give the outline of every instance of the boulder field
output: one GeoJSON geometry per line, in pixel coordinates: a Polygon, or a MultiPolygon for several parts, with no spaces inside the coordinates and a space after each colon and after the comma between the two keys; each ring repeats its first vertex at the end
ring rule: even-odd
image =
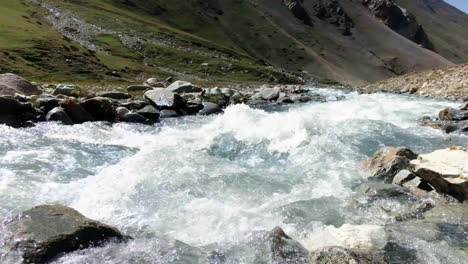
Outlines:
{"type": "Polygon", "coordinates": [[[368,171],[371,179],[384,181],[387,183],[393,183],[402,186],[426,191],[430,191],[434,190],[439,193],[451,196],[462,202],[468,200],[468,153],[466,149],[455,147],[437,150],[431,153],[418,155],[406,148],[385,147],[376,152],[368,163],[368,171]]]}
{"type": "Polygon", "coordinates": [[[5,74],[0,76],[0,124],[16,127],[24,127],[33,126],[36,122],[50,121],[59,122],[65,125],[70,125],[96,121],[137,123],[150,125],[157,123],[160,119],[191,115],[209,115],[221,113],[229,105],[243,103],[254,106],[261,106],[271,104],[279,104],[302,103],[312,101],[322,102],[326,100],[321,96],[309,94],[308,91],[296,86],[279,86],[273,87],[265,85],[257,89],[247,90],[242,90],[227,88],[202,88],[185,81],[173,81],[169,78],[160,82],[155,78],[150,78],[141,85],[133,85],[128,87],[128,93],[116,91],[104,91],[92,94],[76,85],[61,84],[54,86],[52,90],[44,90],[22,78],[13,74],[5,74]]]}

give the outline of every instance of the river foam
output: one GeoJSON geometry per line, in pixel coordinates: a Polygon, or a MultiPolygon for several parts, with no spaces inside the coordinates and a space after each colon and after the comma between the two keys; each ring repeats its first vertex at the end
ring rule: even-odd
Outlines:
{"type": "MultiPolygon", "coordinates": [[[[0,182],[1,216],[6,217],[37,204],[48,203],[60,203],[71,206],[87,216],[119,227],[137,239],[126,245],[110,245],[103,248],[85,250],[60,259],[58,263],[124,263],[137,252],[141,253],[139,263],[198,263],[189,261],[201,258],[202,248],[214,245],[224,251],[229,263],[254,263],[257,252],[240,254],[255,234],[279,226],[311,248],[342,243],[353,245],[353,241],[328,240],[322,243],[316,241],[323,234],[349,233],[345,226],[356,224],[341,208],[354,194],[353,186],[367,178],[360,165],[381,146],[407,146],[422,152],[466,142],[466,136],[445,136],[439,131],[419,126],[417,120],[424,115],[435,116],[441,108],[455,105],[447,101],[383,94],[362,95],[338,91],[314,90],[330,98],[330,102],[298,105],[272,112],[241,105],[229,106],[222,115],[207,117],[191,117],[166,121],[154,127],[124,124],[108,125],[96,123],[71,126],[63,126],[51,123],[41,124],[37,128],[15,130],[0,125],[0,131],[4,136],[0,141],[0,182]],[[179,240],[191,246],[170,242],[159,242],[161,237],[179,240]],[[167,253],[171,245],[176,252],[172,255],[167,253]],[[176,262],[182,258],[189,258],[188,262],[176,262]],[[345,95],[345,100],[332,100],[345,95]]],[[[374,221],[371,229],[364,226],[354,228],[369,237],[378,233],[387,223],[381,218],[368,215],[374,221]]],[[[361,237],[362,243],[371,241],[361,237]]]]}

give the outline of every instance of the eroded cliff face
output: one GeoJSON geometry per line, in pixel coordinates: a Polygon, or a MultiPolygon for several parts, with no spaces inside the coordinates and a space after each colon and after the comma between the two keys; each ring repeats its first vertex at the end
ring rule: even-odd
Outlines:
{"type": "Polygon", "coordinates": [[[372,14],[386,24],[390,28],[406,38],[428,49],[433,49],[433,46],[423,28],[417,21],[414,15],[407,10],[399,6],[393,0],[361,0],[362,4],[369,9],[372,14]]]}

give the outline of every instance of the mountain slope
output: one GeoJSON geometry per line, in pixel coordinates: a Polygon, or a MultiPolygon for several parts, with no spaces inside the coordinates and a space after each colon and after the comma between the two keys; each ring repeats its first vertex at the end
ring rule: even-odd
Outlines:
{"type": "MultiPolygon", "coordinates": [[[[365,84],[413,71],[444,67],[452,64],[449,60],[415,43],[411,36],[405,35],[406,30],[393,29],[364,5],[364,0],[303,0],[189,0],[185,1],[139,0],[13,0],[0,2],[0,10],[4,14],[12,14],[0,19],[0,72],[10,71],[39,80],[124,81],[130,82],[152,75],[163,77],[170,76],[193,80],[216,82],[296,82],[301,81],[293,75],[300,75],[325,81],[336,81],[347,84],[365,84]]],[[[401,0],[400,4],[412,12],[417,22],[422,24],[435,50],[456,62],[465,61],[463,49],[454,47],[464,43],[459,37],[453,41],[452,31],[460,33],[459,28],[449,23],[444,24],[447,16],[442,14],[437,20],[445,27],[426,27],[430,11],[412,11],[416,6],[401,0]]],[[[453,10],[444,12],[449,15],[453,10]]],[[[435,2],[440,0],[423,0],[435,2]]]]}

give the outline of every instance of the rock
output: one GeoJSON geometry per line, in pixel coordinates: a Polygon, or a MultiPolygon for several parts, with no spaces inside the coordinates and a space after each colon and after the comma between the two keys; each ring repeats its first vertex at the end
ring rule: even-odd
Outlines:
{"type": "Polygon", "coordinates": [[[204,106],[199,98],[196,98],[196,99],[188,101],[186,104],[186,106],[183,111],[188,115],[194,115],[200,112],[204,107],[204,106]]]}
{"type": "Polygon", "coordinates": [[[132,85],[127,87],[127,91],[132,92],[141,91],[145,91],[153,89],[153,87],[145,85],[132,85]]]}
{"type": "Polygon", "coordinates": [[[159,121],[160,113],[156,108],[150,105],[149,105],[137,111],[137,113],[155,122],[157,122],[159,121]]]}
{"type": "Polygon", "coordinates": [[[131,101],[121,102],[118,104],[121,106],[127,108],[131,110],[138,110],[144,108],[144,107],[149,105],[150,104],[146,101],[142,100],[129,100],[131,101]]]}
{"type": "Polygon", "coordinates": [[[312,25],[312,21],[311,18],[304,7],[302,6],[303,1],[297,0],[282,0],[283,4],[287,7],[296,18],[302,21],[303,21],[304,24],[308,25],[312,25]]]}
{"type": "Polygon", "coordinates": [[[325,247],[311,252],[309,258],[310,264],[387,264],[384,258],[383,254],[375,253],[368,251],[353,249],[349,249],[340,247],[325,247]]]}
{"type": "Polygon", "coordinates": [[[176,81],[167,87],[166,89],[174,93],[199,93],[203,91],[203,89],[199,87],[195,86],[188,82],[182,81],[176,81]]]}
{"type": "Polygon", "coordinates": [[[283,97],[279,97],[277,100],[277,103],[282,104],[291,104],[295,102],[290,98],[286,96],[281,96],[283,97]]]}
{"type": "Polygon", "coordinates": [[[393,147],[383,147],[374,154],[369,163],[368,166],[370,177],[380,179],[384,179],[385,183],[390,183],[393,181],[393,177],[400,171],[404,169],[408,169],[410,166],[410,160],[418,158],[416,154],[409,149],[400,147],[397,148],[393,147]]]}
{"type": "Polygon", "coordinates": [[[3,125],[9,126],[15,128],[20,128],[21,126],[21,124],[16,116],[11,114],[6,114],[4,115],[0,115],[0,124],[3,125]]]}
{"type": "Polygon", "coordinates": [[[47,113],[46,117],[46,121],[56,121],[60,122],[65,125],[74,125],[74,123],[72,120],[64,110],[60,107],[55,107],[47,113]]]}
{"type": "Polygon", "coordinates": [[[3,96],[5,97],[0,97],[0,124],[2,124],[14,127],[22,127],[27,125],[28,121],[36,119],[36,111],[31,103],[22,103],[12,97],[3,96]]]}
{"type": "Polygon", "coordinates": [[[148,91],[144,93],[145,98],[154,106],[159,109],[176,109],[183,108],[185,104],[185,103],[182,97],[175,93],[167,89],[163,89],[157,88],[148,91]]]}
{"type": "Polygon", "coordinates": [[[279,97],[280,90],[279,87],[274,87],[276,88],[265,88],[261,91],[255,94],[252,98],[253,99],[261,99],[269,101],[273,101],[278,99],[279,97]]]}
{"type": "Polygon", "coordinates": [[[52,259],[62,254],[94,246],[98,246],[111,239],[117,242],[124,241],[130,239],[115,228],[87,218],[74,209],[58,205],[41,205],[33,208],[22,213],[7,223],[4,228],[9,235],[6,240],[6,245],[20,253],[23,258],[25,263],[47,263],[52,259]]]}
{"type": "Polygon", "coordinates": [[[459,110],[464,110],[462,111],[468,110],[468,101],[466,102],[459,107],[459,110]]]}
{"type": "Polygon", "coordinates": [[[301,244],[294,240],[290,237],[279,227],[275,227],[269,234],[270,249],[272,254],[272,263],[291,264],[302,264],[300,263],[308,264],[308,252],[301,244]]]}
{"type": "Polygon", "coordinates": [[[95,98],[88,99],[81,102],[80,105],[89,113],[93,116],[94,120],[99,121],[113,121],[115,118],[115,112],[114,110],[112,101],[110,99],[103,97],[93,97],[95,98]]]}
{"type": "Polygon", "coordinates": [[[420,155],[418,159],[411,161],[411,164],[416,175],[417,175],[427,182],[438,192],[450,195],[461,201],[468,199],[468,152],[457,148],[447,149],[438,150],[428,154],[420,155]]]}
{"type": "Polygon", "coordinates": [[[179,115],[176,111],[172,110],[164,109],[166,110],[161,110],[160,113],[160,118],[171,118],[178,117],[179,115]]]}
{"type": "Polygon", "coordinates": [[[46,113],[59,106],[61,100],[57,98],[53,97],[45,97],[41,98],[38,98],[34,103],[36,107],[42,110],[46,113]]]}
{"type": "Polygon", "coordinates": [[[217,104],[209,102],[203,102],[203,109],[198,112],[198,114],[203,115],[209,115],[216,114],[222,112],[222,109],[217,104]]]}
{"type": "Polygon", "coordinates": [[[0,97],[0,115],[8,115],[6,114],[16,115],[22,112],[24,108],[24,105],[17,100],[13,98],[4,96],[6,97],[0,97]]]}
{"type": "Polygon", "coordinates": [[[121,118],[122,121],[130,123],[148,124],[152,124],[155,122],[153,122],[147,118],[137,113],[133,112],[130,112],[126,114],[121,118]]]}
{"type": "Polygon", "coordinates": [[[225,107],[229,104],[230,100],[231,99],[227,96],[221,93],[219,94],[206,94],[202,96],[203,101],[214,103],[223,108],[224,107],[225,107]]]}
{"type": "Polygon", "coordinates": [[[109,98],[117,100],[121,100],[128,99],[132,97],[130,94],[121,92],[112,91],[108,91],[106,92],[100,92],[96,94],[96,96],[101,97],[109,98]]]}
{"type": "Polygon", "coordinates": [[[62,95],[74,97],[82,97],[87,95],[87,93],[83,91],[81,87],[75,85],[71,85],[59,84],[53,92],[52,94],[55,95],[62,95]]]}
{"type": "Polygon", "coordinates": [[[155,87],[161,88],[164,88],[165,87],[163,83],[158,81],[156,78],[150,78],[148,79],[144,82],[145,87],[146,86],[155,87]]]}
{"type": "Polygon", "coordinates": [[[235,94],[236,92],[235,90],[228,88],[221,88],[221,93],[229,97],[235,94]]]}
{"type": "Polygon", "coordinates": [[[255,99],[253,100],[249,100],[247,101],[247,105],[252,106],[259,106],[264,105],[269,103],[265,100],[261,99],[255,99]]]}
{"type": "Polygon", "coordinates": [[[81,106],[77,100],[69,99],[65,99],[64,101],[60,103],[60,105],[75,123],[81,123],[94,121],[94,119],[92,115],[81,106]]]}
{"type": "Polygon", "coordinates": [[[427,191],[432,191],[433,189],[429,184],[410,171],[406,170],[402,170],[395,176],[393,180],[393,184],[396,184],[404,187],[411,188],[418,188],[427,191]]]}
{"type": "Polygon", "coordinates": [[[454,121],[468,120],[468,111],[464,111],[449,107],[440,112],[439,115],[439,119],[443,121],[449,121],[456,120],[454,121]]]}
{"type": "Polygon", "coordinates": [[[25,79],[17,75],[10,73],[6,73],[4,74],[0,74],[0,95],[8,95],[12,96],[16,93],[23,95],[29,96],[34,95],[38,95],[42,94],[42,90],[41,90],[35,85],[34,85],[25,79]]]}

